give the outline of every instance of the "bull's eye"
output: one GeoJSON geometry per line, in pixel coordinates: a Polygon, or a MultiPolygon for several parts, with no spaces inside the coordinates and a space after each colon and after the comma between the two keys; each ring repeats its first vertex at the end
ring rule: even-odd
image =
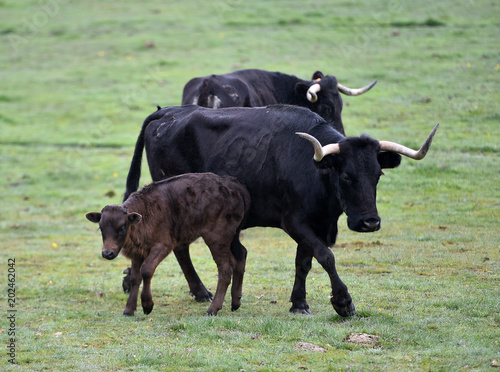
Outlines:
{"type": "Polygon", "coordinates": [[[347,184],[351,184],[352,182],[351,178],[345,174],[344,174],[342,175],[341,175],[340,179],[343,183],[347,184]]]}

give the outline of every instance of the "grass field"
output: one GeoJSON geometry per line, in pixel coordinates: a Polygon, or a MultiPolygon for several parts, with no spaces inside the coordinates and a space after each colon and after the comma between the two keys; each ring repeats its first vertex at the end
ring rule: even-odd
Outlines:
{"type": "MultiPolygon", "coordinates": [[[[0,5],[0,191],[0,283],[3,295],[0,299],[0,370],[205,371],[346,370],[489,371],[500,358],[500,140],[500,90],[500,2],[476,0],[450,1],[364,0],[355,2],[301,1],[147,1],[1,0],[0,5]],[[345,319],[337,315],[329,303],[329,279],[316,261],[308,278],[308,301],[314,316],[301,316],[288,313],[294,271],[295,243],[278,229],[246,229],[242,241],[249,250],[242,308],[231,313],[228,299],[217,317],[202,317],[209,305],[193,302],[176,260],[169,256],[158,268],[152,284],[155,308],[149,316],[122,317],[126,296],[121,289],[121,270],[129,264],[122,256],[110,262],[101,258],[100,232],[84,218],[85,213],[120,202],[132,153],[142,120],[157,107],[180,104],[183,85],[192,77],[242,68],[260,68],[309,78],[316,69],[335,76],[346,86],[361,87],[378,78],[376,88],[361,97],[344,97],[343,121],[348,135],[366,134],[417,148],[437,122],[441,124],[429,154],[421,163],[405,158],[399,168],[386,171],[378,186],[378,209],[383,220],[380,232],[361,235],[348,230],[344,216],[339,222],[339,237],[334,250],[338,272],[352,294],[358,315],[345,319]],[[380,336],[375,347],[364,347],[343,341],[352,332],[380,336]],[[293,349],[301,341],[324,347],[325,353],[293,349]],[[9,301],[9,291],[15,284],[15,303],[9,301]],[[15,364],[9,363],[11,348],[15,354],[15,364]]],[[[217,271],[206,247],[198,242],[193,245],[193,261],[207,287],[214,291],[217,271]]],[[[143,171],[142,184],[151,180],[143,171]]]]}

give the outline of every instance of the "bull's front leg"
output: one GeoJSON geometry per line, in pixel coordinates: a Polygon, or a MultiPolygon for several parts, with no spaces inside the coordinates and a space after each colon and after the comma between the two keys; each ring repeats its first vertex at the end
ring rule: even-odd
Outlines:
{"type": "Polygon", "coordinates": [[[190,256],[189,249],[189,245],[183,244],[175,248],[174,253],[177,260],[182,270],[190,288],[190,292],[197,302],[211,302],[213,297],[211,292],[207,290],[198,275],[192,263],[190,256]]]}
{"type": "Polygon", "coordinates": [[[139,289],[142,279],[140,271],[142,261],[134,261],[133,259],[132,264],[130,271],[130,291],[129,295],[123,315],[126,316],[133,316],[137,305],[138,295],[139,289]]]}
{"type": "Polygon", "coordinates": [[[157,244],[152,247],[150,252],[144,261],[140,268],[140,275],[142,276],[143,284],[143,288],[141,294],[141,303],[143,308],[144,314],[149,314],[153,309],[154,303],[152,298],[151,287],[151,280],[157,267],[162,260],[169,254],[172,249],[162,244],[157,244]]]}
{"type": "Polygon", "coordinates": [[[314,256],[317,260],[327,272],[330,278],[332,288],[331,303],[337,313],[344,317],[355,315],[355,307],[353,303],[347,287],[342,281],[338,275],[335,265],[335,260],[333,252],[327,247],[323,245],[317,245],[314,249],[314,256]]]}
{"type": "Polygon", "coordinates": [[[355,315],[355,308],[347,288],[338,275],[335,265],[335,259],[331,250],[325,245],[323,241],[316,236],[312,229],[298,221],[291,221],[286,226],[286,230],[289,234],[298,244],[296,260],[296,284],[292,293],[292,310],[301,306],[307,306],[305,299],[305,282],[307,274],[310,268],[310,255],[312,254],[325,270],[328,274],[331,282],[332,292],[331,303],[337,313],[345,317],[355,315]]]}

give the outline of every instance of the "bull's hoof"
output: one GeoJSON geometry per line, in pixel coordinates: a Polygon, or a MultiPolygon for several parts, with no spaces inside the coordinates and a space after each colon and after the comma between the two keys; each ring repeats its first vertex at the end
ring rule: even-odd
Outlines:
{"type": "Polygon", "coordinates": [[[134,315],[134,312],[132,312],[124,311],[123,316],[126,317],[130,317],[134,315]]]}
{"type": "Polygon", "coordinates": [[[334,303],[332,298],[332,305],[335,310],[340,316],[345,317],[354,316],[355,314],[355,307],[351,300],[349,303],[345,305],[338,305],[334,303]]]}
{"type": "Polygon", "coordinates": [[[217,313],[213,313],[213,312],[209,310],[209,311],[206,312],[204,316],[209,317],[213,316],[217,316],[217,313]]]}
{"type": "Polygon", "coordinates": [[[149,314],[152,312],[154,305],[153,303],[150,307],[148,306],[144,307],[146,306],[143,306],[143,310],[144,314],[148,315],[149,314]]]}
{"type": "Polygon", "coordinates": [[[195,300],[195,301],[203,303],[204,302],[212,302],[213,297],[212,293],[207,290],[205,291],[201,291],[197,293],[190,292],[190,293],[193,297],[195,300]]]}
{"type": "Polygon", "coordinates": [[[313,314],[311,310],[309,309],[309,305],[306,303],[299,306],[292,305],[292,307],[288,310],[293,313],[307,315],[311,315],[313,314]]]}
{"type": "Polygon", "coordinates": [[[241,305],[242,304],[234,305],[232,303],[231,307],[231,311],[235,311],[239,309],[241,305]]]}

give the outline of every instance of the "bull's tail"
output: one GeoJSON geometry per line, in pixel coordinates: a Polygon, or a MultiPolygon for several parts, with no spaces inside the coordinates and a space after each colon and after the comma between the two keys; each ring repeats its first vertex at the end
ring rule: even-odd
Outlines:
{"type": "Polygon", "coordinates": [[[147,126],[147,122],[145,122],[142,127],[136,143],[135,148],[130,167],[127,178],[126,185],[126,189],[123,200],[124,202],[130,195],[130,194],[138,190],[141,173],[142,157],[144,146],[144,133],[147,126]]]}
{"type": "Polygon", "coordinates": [[[144,138],[146,129],[149,123],[154,120],[158,118],[158,113],[161,109],[161,107],[157,106],[158,110],[154,113],[146,118],[143,124],[139,135],[136,144],[127,179],[126,184],[126,190],[124,196],[123,201],[127,200],[130,194],[138,190],[141,173],[142,156],[144,148],[144,138]]]}

